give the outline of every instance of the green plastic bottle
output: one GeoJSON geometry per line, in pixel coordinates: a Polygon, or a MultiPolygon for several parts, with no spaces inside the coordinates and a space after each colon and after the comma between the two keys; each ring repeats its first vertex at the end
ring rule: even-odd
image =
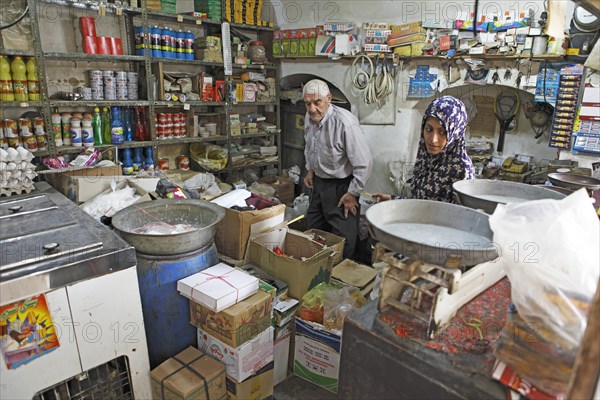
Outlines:
{"type": "Polygon", "coordinates": [[[15,56],[11,64],[11,69],[13,84],[13,88],[15,97],[15,101],[28,101],[27,77],[27,73],[26,64],[20,56],[15,56]]]}
{"type": "Polygon", "coordinates": [[[10,70],[10,64],[5,56],[0,55],[0,101],[14,101],[14,97],[12,77],[10,70]]]}
{"type": "Polygon", "coordinates": [[[103,107],[101,117],[101,121],[102,133],[103,143],[108,144],[112,143],[111,142],[111,121],[109,109],[108,107],[103,107]]]}
{"type": "Polygon", "coordinates": [[[102,126],[103,128],[100,111],[98,107],[94,107],[94,112],[92,118],[92,125],[94,141],[94,146],[99,146],[103,145],[103,137],[102,126]]]}

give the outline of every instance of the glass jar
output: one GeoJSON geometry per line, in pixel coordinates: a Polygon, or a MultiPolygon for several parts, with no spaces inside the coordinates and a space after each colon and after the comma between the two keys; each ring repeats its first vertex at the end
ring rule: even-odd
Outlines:
{"type": "Polygon", "coordinates": [[[263,42],[259,41],[250,41],[248,51],[248,56],[252,63],[263,63],[267,62],[266,51],[263,42]]]}

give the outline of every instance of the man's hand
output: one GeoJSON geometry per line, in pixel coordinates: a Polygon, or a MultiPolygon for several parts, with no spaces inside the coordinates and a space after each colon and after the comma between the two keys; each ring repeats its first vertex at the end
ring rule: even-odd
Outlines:
{"type": "Polygon", "coordinates": [[[388,201],[391,200],[391,195],[388,194],[376,193],[371,196],[374,198],[375,198],[377,203],[384,201],[388,201]]]}
{"type": "Polygon", "coordinates": [[[352,215],[357,215],[358,207],[357,198],[351,194],[347,192],[341,198],[338,203],[337,207],[341,207],[343,204],[344,208],[344,218],[348,218],[348,212],[352,213],[352,215]]]}
{"type": "Polygon", "coordinates": [[[314,178],[314,174],[313,170],[309,170],[303,180],[305,187],[311,189],[313,188],[314,178]]]}

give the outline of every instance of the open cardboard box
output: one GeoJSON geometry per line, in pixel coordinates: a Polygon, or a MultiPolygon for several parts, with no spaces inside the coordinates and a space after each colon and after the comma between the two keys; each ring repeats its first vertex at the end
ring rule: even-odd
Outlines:
{"type": "Polygon", "coordinates": [[[300,300],[307,291],[321,282],[329,282],[336,252],[333,247],[326,247],[310,239],[308,235],[298,231],[292,230],[286,227],[268,232],[251,238],[248,246],[247,261],[263,269],[276,277],[288,282],[288,292],[290,297],[300,300]],[[277,246],[287,255],[278,255],[272,250],[277,246]]]}

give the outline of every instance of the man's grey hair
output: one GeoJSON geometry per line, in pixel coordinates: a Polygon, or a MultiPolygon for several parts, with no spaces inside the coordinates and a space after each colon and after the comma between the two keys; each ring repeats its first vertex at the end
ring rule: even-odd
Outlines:
{"type": "Polygon", "coordinates": [[[303,96],[316,94],[321,97],[325,97],[330,94],[329,86],[324,81],[317,79],[313,79],[306,83],[303,88],[303,96]]]}

